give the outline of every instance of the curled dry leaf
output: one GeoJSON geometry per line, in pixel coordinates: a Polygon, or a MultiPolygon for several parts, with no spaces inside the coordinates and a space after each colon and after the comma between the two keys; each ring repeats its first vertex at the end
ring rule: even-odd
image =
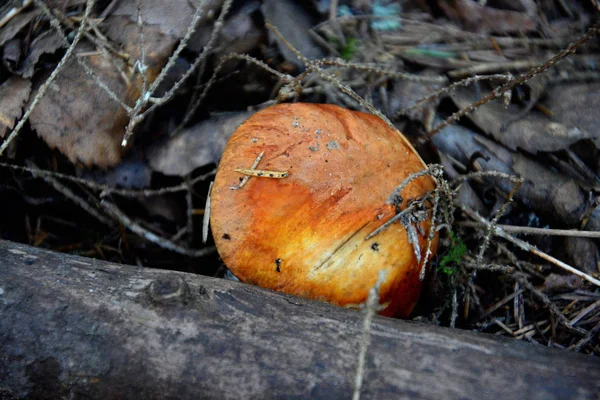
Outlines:
{"type": "Polygon", "coordinates": [[[2,49],[2,61],[12,72],[19,63],[22,57],[22,53],[21,46],[22,42],[19,38],[15,38],[5,43],[2,49]]]}
{"type": "Polygon", "coordinates": [[[13,128],[17,119],[21,117],[23,105],[28,101],[31,89],[31,84],[29,80],[22,79],[18,77],[12,77],[1,85],[0,86],[0,138],[4,137],[7,131],[13,128]]]}
{"type": "MultiPolygon", "coordinates": [[[[261,2],[258,0],[245,0],[240,6],[229,11],[228,15],[218,39],[218,45],[213,51],[222,55],[233,53],[251,53],[263,42],[264,32],[264,25],[258,21],[253,15],[255,11],[260,10],[261,2]]],[[[209,13],[199,24],[189,42],[187,47],[190,51],[200,53],[203,49],[210,39],[213,29],[213,24],[206,20],[211,15],[217,15],[209,13]]]]}
{"type": "MultiPolygon", "coordinates": [[[[547,168],[543,165],[517,152],[512,151],[499,144],[463,127],[454,125],[446,128],[439,132],[432,138],[433,142],[441,151],[469,166],[473,154],[480,153],[484,157],[489,157],[489,161],[479,157],[476,162],[485,171],[497,171],[525,178],[524,182],[516,194],[517,200],[539,213],[574,228],[579,228],[582,220],[588,210],[587,195],[571,178],[547,168]]],[[[515,185],[505,179],[493,178],[494,185],[507,194],[515,185]]]]}
{"type": "Polygon", "coordinates": [[[153,170],[160,172],[166,175],[174,175],[183,176],[188,174],[195,169],[212,163],[217,164],[228,139],[239,126],[243,122],[253,113],[249,112],[233,112],[227,113],[214,114],[207,120],[183,130],[179,135],[167,139],[166,143],[162,143],[154,148],[149,154],[148,161],[153,170]]]}
{"type": "MultiPolygon", "coordinates": [[[[551,118],[537,111],[525,112],[523,116],[523,108],[511,103],[506,109],[501,101],[488,102],[469,115],[469,117],[478,127],[501,143],[513,150],[522,149],[534,154],[540,151],[548,152],[566,149],[572,144],[583,139],[590,139],[600,136],[599,130],[581,130],[575,122],[576,118],[565,117],[561,119],[570,123],[566,125],[560,122],[559,113],[564,114],[564,110],[559,110],[558,103],[567,105],[562,107],[570,109],[577,107],[578,100],[572,107],[563,97],[558,97],[551,103],[559,111],[556,118],[551,118]]],[[[466,107],[479,99],[482,92],[473,87],[467,88],[459,87],[451,96],[457,107],[462,108],[466,107]]],[[[550,94],[558,96],[558,91],[550,94]]]]}
{"type": "MultiPolygon", "coordinates": [[[[485,217],[489,213],[481,200],[468,181],[461,184],[458,190],[457,201],[461,204],[467,206],[485,217]]],[[[444,169],[444,173],[451,180],[458,178],[460,175],[449,158],[445,153],[441,152],[439,154],[441,163],[444,169]]]]}
{"type": "Polygon", "coordinates": [[[19,14],[13,17],[5,26],[0,29],[0,46],[4,45],[8,41],[12,39],[26,26],[36,17],[41,13],[38,9],[28,12],[19,14]]]}
{"type": "Polygon", "coordinates": [[[66,46],[65,42],[55,30],[49,30],[36,37],[31,44],[29,52],[23,63],[16,72],[25,78],[31,78],[33,75],[35,66],[39,59],[44,54],[50,54],[56,52],[57,50],[66,46]]]}
{"type": "MultiPolygon", "coordinates": [[[[484,171],[497,171],[525,178],[524,183],[516,193],[516,199],[537,212],[572,228],[579,229],[589,207],[586,194],[571,178],[551,170],[539,163],[519,153],[511,151],[496,143],[463,127],[457,126],[451,126],[446,128],[433,137],[434,144],[443,152],[457,159],[466,165],[470,163],[473,154],[478,152],[490,159],[478,158],[477,162],[484,171]]],[[[565,254],[573,265],[586,272],[591,273],[597,272],[600,258],[597,245],[593,240],[573,237],[565,240],[565,254]]],[[[495,186],[506,193],[512,191],[513,184],[502,178],[492,178],[495,186]]]]}

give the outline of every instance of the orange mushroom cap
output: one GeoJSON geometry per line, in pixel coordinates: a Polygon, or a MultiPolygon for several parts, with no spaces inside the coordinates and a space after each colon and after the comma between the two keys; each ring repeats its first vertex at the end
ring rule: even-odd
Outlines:
{"type": "MultiPolygon", "coordinates": [[[[398,210],[391,200],[397,186],[411,174],[424,169],[425,165],[404,136],[374,115],[344,109],[334,105],[295,103],[272,106],[256,113],[238,128],[226,145],[212,189],[210,221],[218,252],[226,265],[241,281],[287,293],[329,302],[342,306],[357,305],[364,302],[382,270],[386,270],[386,278],[380,289],[380,303],[385,305],[384,315],[408,316],[417,302],[421,288],[419,276],[421,268],[403,225],[396,222],[372,238],[365,240],[373,231],[395,215],[398,210]],[[261,152],[265,153],[256,169],[290,173],[284,180],[252,176],[240,190],[232,190],[243,177],[236,169],[249,169],[261,152]]],[[[425,176],[413,180],[402,192],[402,206],[434,189],[434,180],[425,176]]],[[[429,220],[420,223],[425,234],[417,233],[423,260],[427,244],[426,237],[430,224],[429,220]]]]}

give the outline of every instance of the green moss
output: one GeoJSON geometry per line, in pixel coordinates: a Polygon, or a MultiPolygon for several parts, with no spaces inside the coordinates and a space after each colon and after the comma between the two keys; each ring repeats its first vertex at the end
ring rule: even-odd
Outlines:
{"type": "Polygon", "coordinates": [[[358,39],[354,38],[355,37],[351,37],[346,40],[346,45],[341,48],[340,51],[342,58],[347,61],[351,60],[354,56],[357,50],[358,45],[359,43],[358,39]]]}
{"type": "Polygon", "coordinates": [[[441,259],[437,267],[437,270],[448,275],[452,275],[455,271],[461,260],[467,251],[467,247],[460,237],[458,237],[450,230],[450,238],[452,243],[448,251],[441,259]]]}

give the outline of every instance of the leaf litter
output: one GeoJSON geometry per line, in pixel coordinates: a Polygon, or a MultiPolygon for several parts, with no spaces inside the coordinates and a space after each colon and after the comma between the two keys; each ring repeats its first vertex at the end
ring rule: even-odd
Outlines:
{"type": "MultiPolygon", "coordinates": [[[[2,209],[11,210],[10,221],[27,221],[25,230],[16,223],[2,227],[3,237],[53,248],[66,248],[104,259],[225,276],[226,270],[211,253],[211,242],[202,248],[199,232],[207,191],[226,138],[248,114],[279,101],[326,102],[380,114],[406,133],[429,163],[441,163],[446,173],[438,213],[442,246],[429,271],[428,290],[413,318],[426,322],[505,335],[598,356],[600,309],[592,307],[600,294],[593,282],[599,275],[598,237],[579,237],[600,231],[600,161],[597,121],[600,49],[597,40],[589,40],[574,53],[560,53],[589,30],[595,19],[586,5],[558,1],[556,6],[530,0],[406,2],[399,4],[385,1],[337,2],[251,1],[235,5],[220,24],[217,19],[227,1],[204,1],[194,34],[185,36],[198,6],[186,0],[140,0],[140,20],[135,0],[96,4],[84,38],[37,106],[11,149],[10,158],[2,157],[2,209]],[[57,221],[97,223],[83,207],[93,207],[131,230],[127,234],[102,224],[93,235],[74,235],[57,221]],[[494,100],[473,107],[483,96],[558,55],[565,59],[494,100]],[[182,40],[187,40],[156,93],[145,93],[182,40]],[[125,148],[120,144],[138,101],[147,101],[135,126],[135,140],[125,148]],[[430,134],[440,122],[466,106],[474,109],[436,134],[430,134]],[[43,207],[49,200],[66,199],[80,206],[62,212],[43,207]],[[184,82],[177,81],[211,43],[209,51],[184,82]],[[527,233],[501,234],[493,226],[522,229],[527,233]],[[284,40],[264,25],[267,20],[280,30],[284,40]],[[562,259],[584,275],[567,273],[562,259]],[[160,98],[176,84],[178,89],[164,101],[160,98]],[[249,56],[229,56],[232,50],[249,56]],[[516,177],[523,179],[515,191],[516,177]],[[50,186],[52,179],[63,184],[50,186]],[[300,51],[289,49],[288,41],[300,51]]],[[[0,70],[0,135],[12,130],[69,44],[81,21],[83,1],[46,1],[68,41],[51,26],[49,16],[34,4],[5,20],[0,28],[0,45],[7,56],[0,70]]],[[[408,235],[416,235],[409,217],[404,222],[408,235]]]]}

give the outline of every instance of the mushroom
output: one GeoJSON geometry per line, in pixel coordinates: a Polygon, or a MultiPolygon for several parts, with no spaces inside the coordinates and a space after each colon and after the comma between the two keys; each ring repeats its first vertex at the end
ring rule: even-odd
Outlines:
{"type": "MultiPolygon", "coordinates": [[[[416,199],[435,189],[434,180],[427,175],[414,179],[399,194],[397,188],[408,176],[425,168],[425,164],[404,136],[377,117],[366,113],[347,110],[334,105],[294,103],[272,106],[256,113],[237,129],[225,147],[212,190],[210,223],[218,252],[225,265],[242,281],[286,293],[328,302],[341,306],[359,305],[366,300],[370,289],[376,284],[380,270],[387,273],[380,290],[381,315],[407,317],[417,302],[422,284],[419,276],[424,258],[430,224],[431,209],[421,208],[421,221],[392,224],[374,235],[374,231],[416,199]],[[241,188],[240,181],[249,177],[248,181],[241,188]]],[[[435,253],[437,236],[431,248],[435,253]]]]}

